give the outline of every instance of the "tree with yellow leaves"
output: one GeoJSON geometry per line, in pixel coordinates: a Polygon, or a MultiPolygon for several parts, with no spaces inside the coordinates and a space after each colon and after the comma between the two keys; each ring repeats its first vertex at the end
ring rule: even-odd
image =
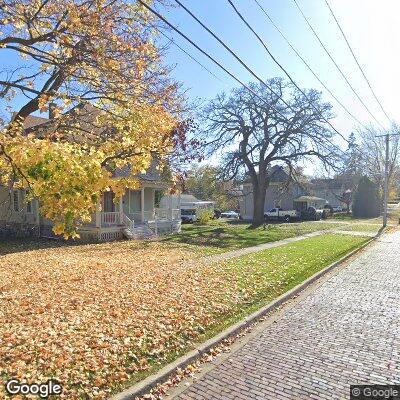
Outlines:
{"type": "Polygon", "coordinates": [[[101,193],[110,189],[120,196],[127,187],[138,188],[137,175],[149,168],[152,159],[156,157],[161,167],[178,142],[185,140],[182,129],[177,129],[182,113],[183,101],[179,94],[177,85],[169,77],[169,70],[163,65],[156,39],[157,24],[145,8],[134,1],[124,0],[0,0],[0,58],[14,60],[18,55],[18,68],[12,68],[12,63],[0,72],[0,99],[8,103],[7,110],[14,114],[9,123],[4,122],[0,127],[0,184],[29,189],[32,197],[38,198],[43,216],[55,222],[55,231],[68,237],[76,235],[76,226],[87,221],[96,208],[101,193]],[[24,120],[33,113],[46,111],[51,106],[53,118],[40,130],[24,130],[24,120]],[[113,178],[115,170],[129,168],[130,177],[122,179],[113,178]]]}

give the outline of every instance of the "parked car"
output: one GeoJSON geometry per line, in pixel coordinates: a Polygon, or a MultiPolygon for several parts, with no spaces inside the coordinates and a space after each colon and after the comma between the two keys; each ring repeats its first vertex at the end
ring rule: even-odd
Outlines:
{"type": "Polygon", "coordinates": [[[197,220],[196,211],[195,209],[181,209],[181,219],[182,223],[192,223],[196,221],[197,220]]]}
{"type": "Polygon", "coordinates": [[[331,208],[333,208],[333,212],[341,212],[343,211],[343,207],[339,205],[340,206],[335,206],[331,208]]]}
{"type": "Polygon", "coordinates": [[[274,208],[264,214],[264,218],[267,220],[283,220],[287,222],[299,219],[300,215],[299,211],[293,210],[284,210],[281,208],[274,208]]]}
{"type": "Polygon", "coordinates": [[[330,204],[326,204],[323,209],[322,217],[323,219],[327,219],[329,217],[333,214],[333,208],[330,204]]]}
{"type": "Polygon", "coordinates": [[[323,214],[324,210],[320,209],[315,209],[317,208],[310,206],[312,207],[308,207],[308,209],[301,212],[301,219],[304,220],[308,220],[315,221],[320,220],[323,216],[323,214]]]}
{"type": "Polygon", "coordinates": [[[238,213],[234,211],[229,211],[227,212],[222,212],[221,214],[221,218],[234,219],[239,219],[239,213],[238,213]]]}
{"type": "Polygon", "coordinates": [[[219,219],[221,216],[221,211],[216,209],[214,209],[214,219],[219,219]]]}

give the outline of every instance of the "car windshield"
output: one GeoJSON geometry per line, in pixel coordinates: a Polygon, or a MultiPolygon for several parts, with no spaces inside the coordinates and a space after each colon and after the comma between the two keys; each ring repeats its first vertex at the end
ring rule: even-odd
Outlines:
{"type": "Polygon", "coordinates": [[[192,216],[196,214],[196,210],[190,209],[182,209],[181,211],[181,215],[186,216],[192,216]]]}

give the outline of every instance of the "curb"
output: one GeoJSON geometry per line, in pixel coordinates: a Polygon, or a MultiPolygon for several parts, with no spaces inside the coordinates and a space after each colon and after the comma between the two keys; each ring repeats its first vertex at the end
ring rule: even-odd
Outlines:
{"type": "Polygon", "coordinates": [[[277,308],[284,303],[294,297],[324,275],[332,270],[351,257],[359,252],[367,246],[373,241],[380,237],[385,228],[381,228],[376,235],[359,247],[332,264],[320,271],[316,273],[303,282],[283,294],[259,310],[251,314],[244,319],[226,329],[217,335],[198,346],[193,350],[187,353],[164,367],[155,374],[148,377],[127,389],[113,396],[108,400],[133,400],[148,393],[152,389],[158,385],[164,383],[178,369],[183,369],[214,347],[226,339],[235,335],[252,324],[259,319],[277,308]]]}

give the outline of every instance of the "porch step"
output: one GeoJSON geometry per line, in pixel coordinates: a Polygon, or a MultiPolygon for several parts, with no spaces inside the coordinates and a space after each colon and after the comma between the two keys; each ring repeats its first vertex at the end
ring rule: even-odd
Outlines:
{"type": "Polygon", "coordinates": [[[122,230],[123,235],[128,239],[151,239],[157,237],[153,231],[146,225],[145,224],[141,224],[136,226],[135,226],[133,230],[131,229],[126,228],[122,230]]]}
{"type": "Polygon", "coordinates": [[[133,239],[135,238],[133,233],[130,229],[126,228],[125,227],[122,231],[124,237],[128,239],[133,239]]]}

